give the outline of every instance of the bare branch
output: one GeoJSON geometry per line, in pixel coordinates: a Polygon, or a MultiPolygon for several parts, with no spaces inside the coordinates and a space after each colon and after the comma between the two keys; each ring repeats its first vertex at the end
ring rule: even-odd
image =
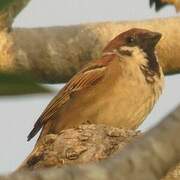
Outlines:
{"type": "Polygon", "coordinates": [[[14,44],[14,59],[8,64],[6,64],[7,60],[2,59],[0,63],[0,71],[11,71],[18,72],[24,70],[31,72],[40,80],[48,83],[63,82],[67,81],[70,78],[85,64],[92,59],[99,57],[102,49],[108,41],[121,32],[133,27],[137,27],[150,29],[154,31],[159,31],[164,35],[157,48],[160,62],[166,74],[179,73],[180,71],[180,32],[180,17],[175,17],[173,18],[161,19],[131,22],[111,22],[87,24],[81,25],[62,27],[36,28],[29,29],[21,28],[16,28],[12,34],[14,39],[10,42],[14,44]],[[1,66],[2,63],[5,66],[1,66]]]}
{"type": "Polygon", "coordinates": [[[9,32],[11,28],[12,23],[17,14],[27,5],[30,0],[3,0],[0,4],[0,70],[1,68],[0,75],[0,84],[1,82],[0,91],[0,95],[13,95],[37,93],[48,92],[48,90],[39,84],[26,72],[19,72],[13,73],[13,68],[11,68],[11,65],[16,57],[13,48],[13,39],[11,35],[9,32]]]}
{"type": "Polygon", "coordinates": [[[0,30],[1,30],[5,28],[11,28],[12,23],[14,19],[23,8],[27,5],[30,0],[5,0],[7,1],[3,0],[5,1],[1,2],[0,15],[0,30]]]}
{"type": "Polygon", "coordinates": [[[0,180],[18,180],[23,179],[34,180],[39,179],[43,180],[47,179],[51,180],[60,179],[69,179],[67,180],[76,179],[86,179],[93,180],[98,179],[105,180],[110,179],[115,180],[119,179],[128,180],[145,180],[143,179],[158,180],[165,176],[169,169],[174,166],[179,162],[180,158],[179,154],[180,152],[180,145],[179,141],[180,131],[180,105],[175,111],[167,116],[159,125],[148,132],[143,136],[139,138],[130,145],[129,145],[120,153],[113,158],[108,160],[104,160],[102,163],[83,166],[78,166],[66,167],[59,169],[51,169],[43,171],[38,171],[33,173],[27,172],[22,172],[16,173],[12,175],[0,178],[0,180]]]}
{"type": "Polygon", "coordinates": [[[79,164],[83,164],[91,162],[96,162],[111,156],[124,148],[126,144],[127,144],[135,137],[140,133],[137,131],[122,129],[111,127],[104,125],[90,124],[92,125],[82,125],[72,129],[67,129],[62,131],[58,134],[52,134],[46,135],[40,143],[36,145],[34,149],[22,164],[18,167],[17,171],[28,170],[37,170],[45,168],[56,167],[61,167],[65,165],[69,165],[73,164],[75,165],[79,164]]]}

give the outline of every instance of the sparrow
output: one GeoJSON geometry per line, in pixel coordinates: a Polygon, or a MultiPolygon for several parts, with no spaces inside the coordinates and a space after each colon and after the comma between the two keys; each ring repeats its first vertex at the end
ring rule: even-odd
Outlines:
{"type": "Polygon", "coordinates": [[[150,112],[161,93],[163,88],[164,76],[155,53],[155,47],[161,37],[160,33],[142,29],[134,28],[120,34],[111,41],[107,45],[102,52],[101,58],[92,61],[73,77],[59,92],[52,100],[36,122],[27,139],[29,141],[41,130],[39,138],[37,142],[44,136],[48,134],[58,134],[61,130],[75,127],[81,124],[91,123],[94,124],[104,124],[115,127],[133,129],[137,128],[143,121],[150,112]]]}

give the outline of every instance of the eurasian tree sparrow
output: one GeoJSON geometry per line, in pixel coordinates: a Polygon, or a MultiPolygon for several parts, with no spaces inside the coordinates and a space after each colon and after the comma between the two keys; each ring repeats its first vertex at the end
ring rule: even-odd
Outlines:
{"type": "Polygon", "coordinates": [[[47,134],[53,133],[57,134],[64,129],[74,127],[83,123],[105,124],[110,126],[134,129],[138,127],[144,120],[150,112],[162,91],[164,78],[161,67],[159,65],[155,52],[155,47],[161,37],[160,33],[142,29],[134,28],[122,33],[113,39],[104,49],[101,58],[96,60],[92,61],[72,78],[59,92],[52,100],[34,125],[34,127],[28,136],[28,141],[36,135],[42,127],[42,130],[39,139],[47,134]]]}

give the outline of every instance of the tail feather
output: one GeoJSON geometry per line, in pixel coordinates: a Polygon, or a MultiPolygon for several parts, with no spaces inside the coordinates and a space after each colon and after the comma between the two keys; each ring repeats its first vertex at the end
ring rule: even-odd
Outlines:
{"type": "Polygon", "coordinates": [[[42,123],[41,119],[38,119],[35,124],[33,128],[27,137],[27,141],[29,141],[39,132],[42,127],[42,123]]]}

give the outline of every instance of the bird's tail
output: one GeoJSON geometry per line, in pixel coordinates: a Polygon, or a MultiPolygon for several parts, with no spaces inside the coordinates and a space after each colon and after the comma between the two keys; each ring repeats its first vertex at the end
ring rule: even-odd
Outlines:
{"type": "Polygon", "coordinates": [[[29,141],[39,132],[42,127],[42,123],[41,119],[38,119],[35,124],[33,128],[27,137],[27,141],[29,141]]]}

